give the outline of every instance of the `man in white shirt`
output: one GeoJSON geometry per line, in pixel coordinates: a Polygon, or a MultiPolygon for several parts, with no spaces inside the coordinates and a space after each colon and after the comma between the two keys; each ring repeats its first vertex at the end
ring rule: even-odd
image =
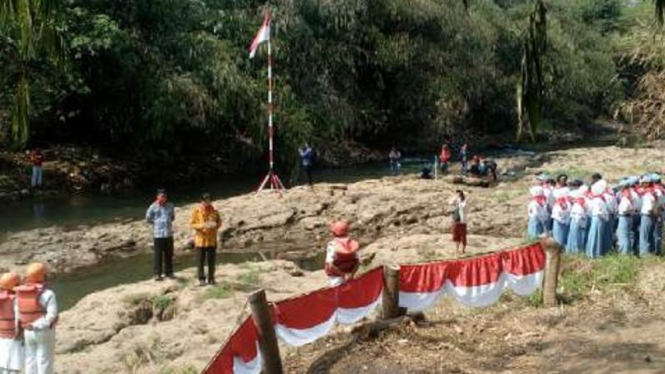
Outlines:
{"type": "Polygon", "coordinates": [[[25,343],[25,374],[52,374],[54,370],[53,366],[55,350],[55,328],[58,318],[58,307],[55,293],[46,287],[46,279],[47,269],[44,263],[33,263],[27,266],[25,284],[16,288],[17,311],[21,325],[25,331],[24,335],[25,343]]]}
{"type": "Polygon", "coordinates": [[[650,176],[646,175],[640,179],[643,189],[642,200],[640,228],[639,251],[640,256],[644,256],[653,253],[655,249],[654,236],[654,216],[656,201],[656,197],[654,193],[653,184],[650,176]]]}

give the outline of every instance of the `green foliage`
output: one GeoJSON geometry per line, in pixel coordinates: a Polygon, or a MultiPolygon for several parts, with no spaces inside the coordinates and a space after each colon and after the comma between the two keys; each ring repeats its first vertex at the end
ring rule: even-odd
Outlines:
{"type": "Polygon", "coordinates": [[[201,297],[201,300],[216,299],[222,299],[230,297],[233,291],[232,287],[229,283],[225,282],[221,282],[216,285],[207,288],[201,297]]]}
{"type": "MultiPolygon", "coordinates": [[[[351,139],[377,148],[394,144],[423,148],[438,145],[441,136],[480,133],[511,133],[517,121],[532,127],[539,123],[576,125],[604,113],[617,97],[620,88],[611,82],[615,72],[607,34],[615,30],[616,0],[604,5],[601,0],[548,0],[547,23],[541,1],[527,0],[478,0],[471,2],[456,0],[344,0],[320,2],[316,0],[272,1],[275,69],[276,137],[280,165],[294,165],[297,160],[296,147],[309,140],[325,156],[327,148],[351,139]],[[515,86],[519,84],[522,110],[516,110],[515,86]],[[546,28],[548,49],[544,50],[546,28]]],[[[112,0],[58,2],[57,19],[47,22],[60,38],[44,38],[39,41],[60,40],[67,57],[58,63],[47,50],[16,42],[21,34],[18,19],[0,28],[0,72],[4,78],[0,82],[0,107],[25,108],[8,117],[0,111],[0,128],[4,118],[14,118],[14,136],[22,143],[29,138],[35,143],[60,141],[90,143],[144,159],[155,158],[164,163],[197,154],[233,157],[236,165],[245,160],[262,160],[266,143],[265,87],[266,57],[263,46],[255,59],[248,60],[247,47],[260,24],[264,2],[253,0],[163,0],[127,2],[112,0]],[[19,79],[23,60],[11,57],[20,55],[24,49],[30,52],[30,74],[25,82],[19,79]]]]}
{"type": "Polygon", "coordinates": [[[601,292],[607,291],[618,287],[627,288],[633,287],[638,274],[640,263],[640,259],[632,256],[623,256],[615,254],[592,260],[580,257],[564,257],[560,285],[560,293],[563,301],[568,303],[586,297],[593,290],[601,292]]]}
{"type": "Polygon", "coordinates": [[[164,310],[173,305],[174,301],[175,301],[173,297],[168,295],[158,295],[153,298],[152,303],[154,308],[164,310]]]}

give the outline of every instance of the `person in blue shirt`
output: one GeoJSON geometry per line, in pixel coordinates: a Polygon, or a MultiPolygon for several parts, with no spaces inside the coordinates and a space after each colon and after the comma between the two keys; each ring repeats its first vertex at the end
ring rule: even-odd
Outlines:
{"type": "Polygon", "coordinates": [[[159,281],[163,280],[163,275],[174,280],[173,269],[173,254],[174,250],[173,231],[173,222],[175,218],[175,210],[173,205],[168,202],[167,195],[164,190],[157,190],[156,201],[151,204],[146,213],[146,222],[153,226],[154,250],[154,272],[155,280],[159,281]],[[162,272],[163,268],[164,264],[164,272],[162,272]]]}
{"type": "Polygon", "coordinates": [[[300,148],[299,152],[301,159],[301,164],[305,173],[307,177],[308,184],[310,187],[313,185],[312,178],[312,171],[314,160],[314,152],[308,143],[305,143],[304,147],[300,148]]]}
{"type": "Polygon", "coordinates": [[[467,173],[467,169],[468,155],[467,150],[468,146],[466,142],[461,147],[459,156],[460,156],[461,171],[462,175],[466,175],[467,173]]]}

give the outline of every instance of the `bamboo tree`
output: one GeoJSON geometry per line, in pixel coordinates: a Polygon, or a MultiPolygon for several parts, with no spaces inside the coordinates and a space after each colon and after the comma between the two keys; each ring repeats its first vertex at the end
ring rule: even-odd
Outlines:
{"type": "Polygon", "coordinates": [[[31,62],[44,55],[56,63],[61,60],[61,53],[64,48],[55,27],[57,0],[1,0],[0,5],[0,26],[6,30],[14,45],[14,60],[16,68],[15,88],[13,106],[10,111],[11,125],[11,139],[16,146],[24,146],[29,138],[29,129],[31,108],[30,91],[30,78],[31,62]]]}
{"type": "Polygon", "coordinates": [[[529,15],[528,27],[523,43],[523,53],[521,61],[521,71],[516,91],[518,120],[517,127],[517,141],[526,141],[527,134],[531,141],[535,141],[535,137],[543,117],[542,112],[542,106],[544,87],[542,57],[546,51],[547,41],[547,9],[543,0],[536,0],[533,11],[529,15]]]}

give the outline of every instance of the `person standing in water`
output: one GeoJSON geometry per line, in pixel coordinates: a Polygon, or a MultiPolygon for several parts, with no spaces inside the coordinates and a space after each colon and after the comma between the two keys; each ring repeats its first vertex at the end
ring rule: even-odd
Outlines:
{"type": "Polygon", "coordinates": [[[24,369],[24,349],[21,329],[16,311],[17,306],[14,288],[18,286],[20,282],[20,275],[10,272],[3,274],[0,278],[0,374],[19,373],[24,369]]]}
{"type": "Polygon", "coordinates": [[[452,222],[453,240],[456,244],[456,251],[461,254],[465,253],[467,245],[467,218],[466,207],[468,202],[463,190],[457,190],[455,194],[448,200],[452,210],[452,222]]]}
{"type": "Polygon", "coordinates": [[[156,200],[151,204],[146,213],[146,222],[153,227],[154,249],[154,259],[153,264],[154,276],[156,281],[161,281],[163,275],[169,278],[174,278],[173,271],[173,254],[174,250],[173,229],[173,222],[175,219],[175,207],[168,201],[166,191],[161,189],[157,191],[156,200]],[[164,273],[162,271],[164,266],[164,273]]]}
{"type": "Polygon", "coordinates": [[[391,171],[393,175],[396,175],[400,173],[401,166],[400,162],[401,158],[401,153],[395,148],[397,147],[392,147],[392,148],[389,154],[389,158],[391,171]]]}
{"type": "Polygon", "coordinates": [[[312,172],[314,160],[314,150],[310,147],[309,143],[305,143],[304,147],[300,148],[299,151],[301,162],[302,168],[306,175],[308,184],[310,187],[313,186],[312,172]]]}
{"type": "Polygon", "coordinates": [[[331,229],[334,239],[328,243],[326,248],[325,271],[330,280],[330,285],[334,287],[340,285],[354,277],[360,265],[358,254],[360,246],[358,242],[349,236],[349,223],[346,221],[337,221],[331,225],[331,229]]]}
{"type": "Polygon", "coordinates": [[[25,374],[52,374],[54,370],[56,332],[55,328],[58,320],[58,307],[55,293],[47,287],[47,266],[42,263],[32,263],[26,268],[25,284],[15,288],[20,324],[24,330],[25,352],[25,374]]]}
{"type": "Polygon", "coordinates": [[[190,221],[191,227],[195,232],[195,247],[198,252],[198,267],[197,272],[200,286],[205,286],[206,282],[211,285],[216,284],[215,277],[216,254],[217,246],[217,235],[218,231],[221,226],[221,219],[219,213],[213,206],[211,196],[207,193],[202,195],[200,205],[195,208],[190,221]],[[205,267],[207,261],[208,271],[206,278],[205,267]]]}
{"type": "Polygon", "coordinates": [[[37,147],[30,155],[30,161],[32,165],[32,169],[31,184],[32,188],[42,188],[43,166],[44,156],[41,149],[37,147]]]}

